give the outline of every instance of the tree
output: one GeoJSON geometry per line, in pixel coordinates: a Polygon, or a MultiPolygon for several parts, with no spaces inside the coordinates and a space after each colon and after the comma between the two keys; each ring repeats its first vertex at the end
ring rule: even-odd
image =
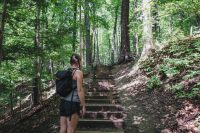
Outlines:
{"type": "Polygon", "coordinates": [[[41,10],[43,1],[36,1],[36,11],[35,28],[35,37],[34,41],[36,52],[35,69],[35,76],[33,80],[33,104],[36,105],[39,103],[39,94],[41,90],[41,76],[42,66],[41,68],[42,62],[40,61],[42,61],[41,57],[42,53],[41,37],[40,33],[41,23],[40,19],[41,15],[41,10]]]}
{"type": "Polygon", "coordinates": [[[73,28],[74,26],[73,35],[73,43],[72,44],[73,52],[75,52],[76,48],[76,42],[77,28],[77,6],[78,0],[73,0],[74,2],[74,12],[73,21],[74,19],[73,26],[74,24],[73,28]]]}
{"type": "Polygon", "coordinates": [[[6,19],[7,7],[7,2],[8,4],[7,0],[4,0],[3,3],[3,12],[2,13],[0,23],[1,21],[0,26],[0,61],[3,59],[4,55],[3,56],[4,51],[3,50],[3,46],[4,32],[4,28],[6,19]]]}
{"type": "MultiPolygon", "coordinates": [[[[139,44],[138,31],[136,32],[135,30],[134,35],[133,39],[134,38],[133,40],[135,40],[135,42],[133,41],[135,44],[132,46],[136,48],[135,49],[136,54],[135,52],[136,57],[139,57],[140,52],[139,49],[139,44]]],[[[138,0],[135,0],[134,3],[134,12],[133,21],[137,22],[138,23],[139,23],[138,19],[139,13],[137,12],[138,4],[139,3],[138,0]]]]}
{"type": "Polygon", "coordinates": [[[116,47],[117,43],[116,45],[117,41],[116,38],[117,32],[116,34],[117,30],[117,24],[118,20],[119,6],[120,5],[118,0],[115,4],[114,11],[115,15],[114,22],[113,32],[112,41],[112,46],[111,57],[111,61],[113,65],[115,61],[115,56],[117,52],[117,45],[116,47]]]}
{"type": "Polygon", "coordinates": [[[79,49],[80,55],[82,59],[82,66],[85,62],[84,63],[84,59],[83,55],[84,57],[83,46],[83,33],[82,18],[82,8],[81,4],[82,6],[82,2],[83,1],[79,0],[79,25],[80,29],[79,27],[80,32],[79,30],[79,36],[80,40],[79,45],[80,46],[79,49]]]}
{"type": "Polygon", "coordinates": [[[84,14],[85,18],[85,39],[86,53],[86,65],[87,67],[91,66],[92,62],[92,51],[91,44],[90,40],[91,42],[90,35],[90,27],[89,12],[89,4],[88,0],[85,0],[85,10],[84,14]]]}
{"type": "Polygon", "coordinates": [[[153,40],[152,29],[151,14],[151,0],[143,0],[142,3],[143,19],[143,41],[144,45],[143,46],[143,50],[141,56],[142,58],[147,56],[149,53],[151,48],[152,50],[153,46],[153,40]]]}
{"type": "Polygon", "coordinates": [[[130,51],[130,46],[129,31],[129,0],[122,0],[121,11],[121,41],[120,54],[119,61],[120,63],[128,60],[131,58],[130,55],[131,54],[130,51]]]}
{"type": "Polygon", "coordinates": [[[160,31],[159,23],[158,14],[158,0],[153,0],[153,9],[152,13],[153,19],[153,27],[154,37],[157,37],[160,31]]]}
{"type": "Polygon", "coordinates": [[[130,46],[129,31],[129,0],[124,0],[122,1],[121,10],[121,40],[120,53],[119,62],[123,62],[127,60],[129,57],[130,59],[130,46]]]}
{"type": "Polygon", "coordinates": [[[99,47],[98,34],[98,29],[97,29],[95,34],[96,40],[96,50],[97,48],[96,53],[96,64],[100,64],[99,51],[99,47]]]}

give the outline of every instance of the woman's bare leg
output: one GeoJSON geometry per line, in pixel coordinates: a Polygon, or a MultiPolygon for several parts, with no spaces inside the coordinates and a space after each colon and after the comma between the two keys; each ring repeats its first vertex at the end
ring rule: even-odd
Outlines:
{"type": "Polygon", "coordinates": [[[61,116],[60,119],[60,133],[67,133],[67,117],[61,116]]]}
{"type": "Polygon", "coordinates": [[[79,120],[79,115],[76,113],[71,116],[71,121],[70,121],[68,116],[67,120],[67,133],[75,133],[76,128],[79,120]]]}

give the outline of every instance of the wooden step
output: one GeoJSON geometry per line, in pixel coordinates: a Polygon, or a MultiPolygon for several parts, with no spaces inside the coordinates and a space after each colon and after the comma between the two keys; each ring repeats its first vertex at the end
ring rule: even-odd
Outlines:
{"type": "Polygon", "coordinates": [[[103,131],[103,129],[99,129],[99,130],[94,131],[96,130],[90,131],[76,131],[76,133],[124,133],[124,131],[123,130],[119,131],[121,130],[117,131],[118,130],[114,131],[115,130],[111,131],[103,131]]]}
{"type": "Polygon", "coordinates": [[[88,111],[123,111],[123,107],[118,104],[87,104],[86,106],[88,111]]]}
{"type": "Polygon", "coordinates": [[[106,103],[104,104],[108,103],[111,103],[111,100],[107,99],[86,99],[86,101],[85,99],[86,103],[106,103]]]}
{"type": "Polygon", "coordinates": [[[104,90],[107,91],[112,91],[114,90],[110,87],[105,87],[97,86],[93,87],[93,86],[89,88],[88,87],[87,91],[93,90],[104,91],[104,90]]]}
{"type": "Polygon", "coordinates": [[[89,89],[88,88],[87,93],[92,93],[96,92],[103,93],[109,93],[113,91],[111,90],[101,90],[93,89],[89,89]]]}
{"type": "MultiPolygon", "coordinates": [[[[111,99],[111,96],[109,94],[108,96],[104,95],[100,96],[102,95],[90,95],[92,96],[88,95],[85,95],[85,99],[111,99]]],[[[118,95],[114,95],[113,97],[112,95],[112,99],[119,99],[119,96],[118,95]]]]}
{"type": "Polygon", "coordinates": [[[103,88],[110,87],[110,88],[114,86],[114,82],[111,80],[105,80],[97,79],[99,80],[96,79],[94,80],[93,81],[90,85],[89,88],[94,87],[102,87],[103,88]]]}
{"type": "Polygon", "coordinates": [[[94,96],[90,95],[92,96],[86,95],[85,94],[85,99],[110,99],[110,96],[101,96],[95,95],[97,96],[93,95],[94,96]]]}
{"type": "Polygon", "coordinates": [[[115,99],[111,100],[107,99],[86,99],[86,103],[90,103],[103,104],[118,104],[121,102],[119,100],[115,99]]]}
{"type": "Polygon", "coordinates": [[[114,95],[112,96],[117,96],[119,94],[116,92],[109,93],[107,92],[93,92],[89,91],[91,92],[86,92],[85,91],[86,95],[93,96],[109,96],[114,95]]]}
{"type": "Polygon", "coordinates": [[[91,119],[121,119],[126,118],[126,115],[121,111],[117,111],[113,112],[109,111],[102,112],[96,111],[87,111],[84,117],[84,118],[91,119]]]}
{"type": "Polygon", "coordinates": [[[124,127],[124,123],[123,119],[109,120],[100,120],[84,119],[80,119],[79,124],[78,122],[78,127],[79,129],[84,128],[113,128],[122,129],[124,127]]]}
{"type": "Polygon", "coordinates": [[[104,79],[111,80],[113,79],[113,76],[110,76],[100,75],[98,76],[93,76],[93,79],[101,79],[106,80],[104,79]]]}

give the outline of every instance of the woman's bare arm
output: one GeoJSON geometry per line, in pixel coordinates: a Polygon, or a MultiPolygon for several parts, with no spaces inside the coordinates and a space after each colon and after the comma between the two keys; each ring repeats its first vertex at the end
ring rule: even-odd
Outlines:
{"type": "Polygon", "coordinates": [[[78,95],[80,99],[81,106],[85,107],[86,106],[85,101],[85,97],[83,87],[83,73],[82,72],[78,70],[76,73],[77,85],[78,95]]]}

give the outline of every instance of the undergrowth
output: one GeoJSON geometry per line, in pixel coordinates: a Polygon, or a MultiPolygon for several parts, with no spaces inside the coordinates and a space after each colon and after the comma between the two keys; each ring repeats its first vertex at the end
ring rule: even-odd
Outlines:
{"type": "Polygon", "coordinates": [[[195,98],[200,97],[200,44],[200,40],[185,40],[184,42],[178,43],[172,43],[161,50],[163,51],[154,52],[147,60],[142,63],[142,68],[145,72],[147,76],[149,79],[146,85],[146,89],[148,90],[161,89],[167,89],[176,94],[177,97],[182,98],[195,98]],[[167,83],[169,87],[164,87],[167,83]]]}

